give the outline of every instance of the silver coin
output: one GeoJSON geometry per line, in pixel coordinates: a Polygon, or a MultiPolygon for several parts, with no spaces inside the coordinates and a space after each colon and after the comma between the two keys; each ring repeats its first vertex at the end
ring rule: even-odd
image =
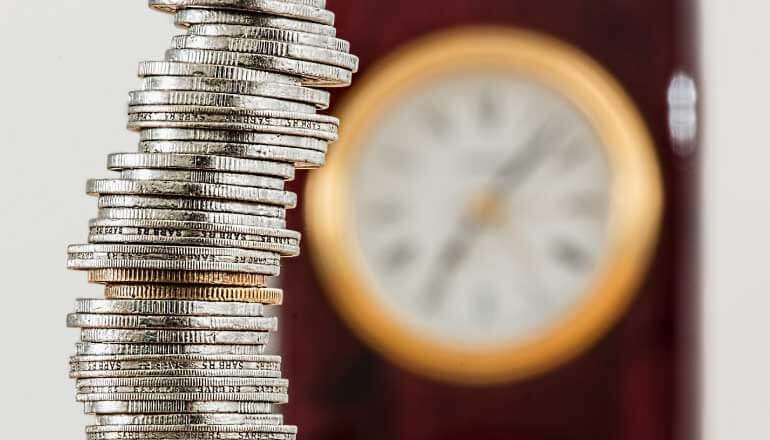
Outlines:
{"type": "Polygon", "coordinates": [[[143,169],[128,169],[122,171],[120,175],[120,179],[125,180],[156,180],[179,181],[213,184],[219,184],[262,188],[269,189],[284,190],[284,179],[250,174],[227,173],[207,171],[185,170],[143,169]]]}
{"type": "Polygon", "coordinates": [[[247,414],[264,414],[272,412],[272,404],[267,402],[207,401],[100,401],[96,402],[84,402],[84,409],[87,414],[171,414],[204,413],[247,414]]]}
{"type": "MultiPolygon", "coordinates": [[[[299,85],[302,83],[302,79],[293,75],[286,75],[272,72],[228,66],[206,64],[184,63],[180,63],[164,61],[144,61],[139,64],[138,75],[141,78],[160,76],[185,76],[261,82],[270,82],[282,84],[299,85]]],[[[181,14],[187,11],[180,11],[181,14]]]]}
{"type": "Polygon", "coordinates": [[[141,130],[157,128],[186,128],[228,130],[284,134],[310,137],[332,142],[337,140],[337,128],[333,126],[323,125],[310,121],[298,119],[284,119],[255,116],[248,116],[220,114],[192,113],[165,113],[152,111],[147,113],[133,112],[129,114],[128,128],[134,130],[141,130]],[[305,127],[309,126],[321,126],[321,130],[305,127]]]}
{"type": "Polygon", "coordinates": [[[137,344],[210,344],[237,345],[266,345],[269,339],[269,332],[249,331],[220,331],[198,330],[140,330],[118,329],[81,329],[81,341],[86,342],[137,344]]]}
{"type": "Polygon", "coordinates": [[[306,21],[274,16],[253,14],[235,11],[225,10],[199,9],[190,8],[177,11],[175,15],[175,23],[181,26],[190,27],[194,25],[225,25],[252,26],[282,29],[331,37],[336,37],[336,27],[306,21]]]}
{"type": "Polygon", "coordinates": [[[306,167],[318,167],[325,164],[325,153],[319,151],[296,148],[264,145],[256,145],[215,142],[162,141],[146,141],[139,144],[140,151],[146,153],[169,153],[203,155],[215,155],[289,162],[299,168],[306,167]]]}
{"type": "Polygon", "coordinates": [[[111,243],[130,244],[148,244],[217,247],[231,247],[244,249],[274,252],[286,257],[297,256],[300,251],[298,234],[254,235],[239,232],[217,231],[212,228],[203,228],[197,227],[193,229],[182,228],[173,228],[169,226],[157,227],[118,225],[107,225],[91,226],[89,233],[89,242],[95,244],[111,243]]]}
{"type": "Polygon", "coordinates": [[[313,86],[342,87],[351,84],[353,72],[349,69],[321,63],[268,55],[196,49],[168,49],[165,55],[167,61],[201,64],[214,64],[263,70],[279,73],[300,76],[305,78],[304,84],[313,86]]]}
{"type": "MultiPolygon", "coordinates": [[[[299,232],[288,229],[264,228],[248,226],[209,223],[174,221],[132,220],[90,220],[89,227],[93,228],[97,227],[110,228],[147,228],[151,230],[131,231],[133,233],[145,234],[152,235],[157,233],[153,229],[159,228],[203,231],[215,234],[221,233],[223,235],[212,235],[223,238],[234,238],[231,234],[237,234],[259,236],[281,237],[295,240],[299,240],[303,236],[299,232]]],[[[95,231],[101,233],[113,233],[118,231],[111,231],[107,229],[102,229],[95,231]]],[[[168,235],[174,235],[170,231],[168,235]]]]}
{"type": "Polygon", "coordinates": [[[178,49],[195,49],[245,53],[265,55],[279,57],[285,57],[299,60],[315,62],[327,65],[336,66],[356,72],[358,68],[358,57],[343,51],[310,45],[288,43],[280,41],[274,41],[267,39],[240,38],[221,36],[179,35],[172,38],[172,47],[178,49]]]}
{"type": "MultiPolygon", "coordinates": [[[[139,424],[135,423],[109,424],[102,423],[85,427],[87,433],[108,432],[215,432],[275,432],[296,433],[298,427],[294,426],[282,425],[282,419],[280,415],[274,415],[274,417],[268,417],[260,415],[256,415],[251,418],[254,422],[238,423],[178,423],[174,424],[164,423],[147,423],[139,424]]],[[[225,420],[225,417],[207,419],[186,417],[177,420],[193,421],[208,420],[225,420]]],[[[169,420],[182,415],[169,415],[168,419],[152,417],[151,419],[160,421],[169,420]]],[[[138,420],[134,418],[105,418],[98,420],[138,420]]],[[[238,416],[230,420],[246,421],[248,416],[238,416]]]]}
{"type": "Polygon", "coordinates": [[[339,119],[330,116],[265,110],[251,110],[242,108],[163,105],[129,106],[129,128],[136,129],[144,129],[155,128],[152,124],[159,124],[166,128],[191,128],[236,130],[273,133],[281,133],[299,136],[305,136],[332,141],[337,139],[339,124],[339,119]]]}
{"type": "Polygon", "coordinates": [[[112,170],[139,169],[145,168],[164,169],[174,169],[199,170],[235,173],[244,173],[278,177],[284,179],[292,179],[294,175],[294,168],[289,164],[276,162],[220,156],[171,154],[118,153],[108,155],[108,168],[112,170]]]}
{"type": "Polygon", "coordinates": [[[269,275],[278,275],[280,264],[278,255],[270,252],[225,248],[210,248],[186,246],[100,244],[90,244],[88,245],[72,245],[68,247],[68,268],[78,270],[87,270],[109,268],[153,269],[162,270],[241,272],[269,275]]]}
{"type": "Polygon", "coordinates": [[[320,109],[328,108],[330,97],[329,92],[308,88],[273,82],[265,82],[243,81],[214,78],[188,77],[177,76],[156,76],[145,78],[142,83],[143,90],[171,90],[194,91],[271,97],[311,104],[320,109]]]}
{"type": "Polygon", "coordinates": [[[190,401],[240,401],[257,402],[284,403],[288,402],[288,395],[285,393],[143,393],[96,393],[90,394],[76,393],[76,400],[81,401],[190,401]]]}
{"type": "Polygon", "coordinates": [[[83,394],[134,393],[266,393],[288,393],[288,383],[285,379],[269,378],[235,378],[231,377],[211,378],[177,377],[153,377],[149,378],[108,378],[82,379],[78,381],[77,392],[83,394]],[[101,385],[97,382],[111,383],[108,385],[101,385]],[[86,384],[90,381],[96,381],[96,384],[86,384]]]}
{"type": "Polygon", "coordinates": [[[120,370],[129,369],[163,369],[171,367],[177,367],[187,369],[267,369],[280,371],[281,356],[260,354],[254,355],[238,354],[121,354],[119,355],[76,355],[69,358],[73,362],[90,362],[97,363],[94,369],[116,369],[120,370]],[[100,364],[108,361],[108,365],[100,364]]]}
{"type": "MultiPolygon", "coordinates": [[[[277,0],[285,2],[297,4],[322,9],[326,8],[326,0],[277,0]]],[[[222,9],[228,9],[233,8],[230,3],[222,3],[222,9]]],[[[252,14],[256,11],[251,11],[252,14]]],[[[213,8],[215,6],[209,6],[213,8]]],[[[260,10],[256,12],[261,12],[260,10]]]]}
{"type": "MultiPolygon", "coordinates": [[[[278,425],[283,424],[283,416],[279,414],[255,414],[251,415],[237,414],[164,414],[160,415],[110,415],[100,416],[95,419],[99,427],[107,430],[113,428],[117,430],[147,429],[154,430],[163,430],[167,428],[173,431],[177,426],[220,425],[224,427],[231,425],[278,425]]],[[[87,432],[91,427],[86,427],[87,432]]]]}
{"type": "Polygon", "coordinates": [[[132,234],[161,235],[155,229],[164,229],[169,230],[168,235],[177,235],[176,230],[191,231],[201,231],[212,237],[235,239],[239,236],[250,236],[248,239],[259,240],[255,237],[271,237],[301,240],[301,233],[287,229],[265,228],[235,225],[192,222],[170,221],[126,220],[92,220],[89,224],[89,228],[97,228],[93,232],[104,234],[126,232],[132,234]]]}
{"type": "Polygon", "coordinates": [[[188,35],[195,36],[224,37],[276,41],[318,47],[345,53],[350,53],[350,43],[342,39],[317,33],[293,29],[289,29],[285,27],[224,24],[195,24],[188,28],[188,35]]]}
{"type": "Polygon", "coordinates": [[[151,129],[143,130],[140,134],[141,141],[185,141],[208,142],[218,142],[280,146],[313,150],[327,152],[328,142],[318,139],[305,137],[276,134],[238,132],[222,130],[183,129],[163,128],[161,129],[151,129]]]}
{"type": "Polygon", "coordinates": [[[97,196],[106,195],[136,195],[159,196],[196,197],[204,198],[269,204],[290,208],[296,207],[297,197],[294,192],[230,185],[211,184],[201,183],[153,180],[141,181],[113,179],[91,179],[87,181],[86,192],[91,195],[97,196]]]}
{"type": "Polygon", "coordinates": [[[115,300],[82,298],[76,300],[75,307],[76,313],[91,314],[115,314],[138,315],[159,315],[157,314],[184,316],[239,316],[260,317],[264,315],[264,308],[262,304],[250,303],[218,303],[199,301],[173,300],[115,300]]]}
{"type": "Polygon", "coordinates": [[[334,14],[326,9],[283,0],[150,0],[149,5],[163,11],[172,12],[187,8],[203,8],[233,10],[288,17],[322,24],[330,26],[334,25],[334,14]]]}
{"type": "Polygon", "coordinates": [[[285,379],[269,378],[238,378],[228,377],[212,378],[178,377],[153,377],[149,378],[110,378],[80,379],[76,388],[79,394],[136,393],[254,393],[288,393],[288,383],[285,379]],[[111,383],[108,385],[100,385],[99,382],[111,383]],[[86,384],[90,381],[97,384],[86,384]]]}
{"type": "Polygon", "coordinates": [[[158,344],[116,344],[100,343],[80,342],[76,344],[76,352],[81,356],[110,356],[115,355],[138,356],[169,355],[202,355],[209,356],[232,355],[261,355],[264,351],[264,347],[260,345],[211,345],[189,344],[168,345],[158,344]]]}
{"type": "Polygon", "coordinates": [[[110,432],[86,433],[86,440],[165,440],[174,439],[197,440],[212,440],[210,439],[225,440],[260,439],[281,440],[296,440],[296,434],[279,432],[265,432],[257,427],[253,431],[227,432],[207,432],[193,431],[157,432],[110,432]]]}
{"type": "Polygon", "coordinates": [[[169,368],[167,369],[144,369],[122,370],[97,370],[81,369],[71,371],[69,376],[73,379],[100,378],[125,378],[148,377],[198,377],[205,378],[228,377],[259,378],[277,378],[281,377],[280,371],[271,370],[249,369],[191,369],[169,368]]]}
{"type": "Polygon", "coordinates": [[[196,329],[219,330],[254,331],[277,331],[277,319],[273,317],[246,317],[224,316],[190,316],[168,315],[132,315],[71,313],[67,315],[67,327],[78,328],[129,329],[196,329]]]}
{"type": "Polygon", "coordinates": [[[168,105],[181,105],[240,108],[260,110],[271,110],[304,113],[313,113],[317,110],[315,106],[296,102],[266,97],[220,93],[193,91],[161,90],[138,90],[129,92],[129,106],[168,105]]]}
{"type": "MultiPolygon", "coordinates": [[[[261,393],[280,393],[287,394],[288,390],[285,386],[282,391],[278,391],[276,386],[252,385],[223,385],[213,384],[189,386],[171,385],[165,383],[157,385],[119,386],[78,386],[77,393],[81,395],[89,395],[132,394],[134,395],[142,393],[151,394],[185,394],[208,393],[227,394],[242,393],[246,394],[261,393]]],[[[201,379],[210,380],[215,378],[177,378],[180,379],[201,379]]],[[[163,378],[163,382],[170,382],[169,378],[163,378]]],[[[231,378],[218,378],[221,379],[233,379],[231,378]]],[[[263,378],[252,378],[255,379],[265,379],[263,378]]]]}
{"type": "MultiPolygon", "coordinates": [[[[283,392],[287,390],[289,384],[287,379],[232,378],[191,378],[169,377],[156,377],[154,378],[111,378],[89,379],[78,380],[76,384],[78,389],[89,388],[120,387],[138,387],[142,386],[155,387],[167,386],[182,387],[237,386],[248,386],[275,387],[283,392]]],[[[226,392],[240,392],[236,390],[226,392]]]]}
{"type": "Polygon", "coordinates": [[[98,244],[145,244],[210,247],[228,247],[259,251],[266,251],[275,252],[285,257],[295,257],[299,255],[300,251],[298,245],[291,245],[280,243],[273,243],[277,239],[266,237],[261,241],[245,240],[234,240],[203,237],[173,236],[124,235],[113,234],[107,235],[89,234],[89,243],[98,244]]]}
{"type": "Polygon", "coordinates": [[[98,220],[143,220],[164,222],[169,221],[197,222],[207,224],[237,225],[264,228],[273,228],[282,229],[286,227],[286,221],[281,218],[231,213],[168,209],[146,209],[124,208],[103,208],[98,210],[98,220]]]}
{"type": "Polygon", "coordinates": [[[105,195],[98,198],[98,208],[135,208],[168,209],[194,211],[204,211],[241,214],[281,219],[285,218],[285,209],[271,205],[203,199],[156,197],[125,195],[105,195]]]}

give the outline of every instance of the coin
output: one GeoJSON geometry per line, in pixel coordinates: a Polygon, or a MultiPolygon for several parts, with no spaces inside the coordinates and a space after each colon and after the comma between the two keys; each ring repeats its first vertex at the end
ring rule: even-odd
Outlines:
{"type": "MultiPolygon", "coordinates": [[[[243,421],[239,423],[180,423],[176,424],[160,423],[147,423],[139,424],[133,423],[92,425],[85,428],[87,433],[106,432],[214,432],[220,433],[231,432],[277,432],[296,433],[297,427],[282,425],[282,419],[278,414],[271,417],[264,415],[243,416],[237,415],[230,415],[229,419],[243,421]]],[[[151,417],[139,420],[156,420],[163,421],[171,418],[188,421],[213,420],[226,420],[224,415],[197,416],[169,415],[161,417],[151,417]]],[[[98,420],[138,420],[135,417],[117,416],[104,416],[98,420]]]]}
{"type": "Polygon", "coordinates": [[[340,67],[354,72],[358,71],[358,57],[343,51],[312,45],[296,44],[279,41],[273,41],[266,39],[242,38],[219,36],[182,35],[172,38],[172,47],[179,49],[194,49],[248,53],[290,58],[340,67]]]}
{"type": "Polygon", "coordinates": [[[171,345],[149,344],[121,344],[99,343],[80,342],[75,345],[79,356],[144,356],[167,355],[198,355],[213,356],[236,355],[262,355],[263,351],[262,345],[210,345],[188,344],[171,345]]]}
{"type": "Polygon", "coordinates": [[[284,180],[265,176],[205,171],[175,170],[153,169],[129,169],[121,171],[120,180],[152,180],[185,181],[199,183],[231,185],[283,190],[284,186],[284,180]]]}
{"type": "Polygon", "coordinates": [[[105,287],[105,297],[117,299],[123,298],[140,299],[175,299],[230,302],[251,302],[272,305],[281,304],[283,295],[281,289],[263,288],[238,287],[204,286],[152,285],[145,284],[137,285],[113,284],[105,287]]]}
{"type": "Polygon", "coordinates": [[[215,110],[209,111],[200,107],[180,106],[145,106],[141,107],[130,107],[128,128],[138,130],[157,128],[187,128],[247,131],[266,133],[273,133],[315,138],[331,142],[336,141],[338,137],[338,121],[334,118],[328,118],[321,115],[304,115],[297,113],[239,109],[215,110]]]}
{"type": "MultiPolygon", "coordinates": [[[[104,415],[96,418],[99,429],[107,430],[111,429],[129,431],[136,429],[162,430],[168,429],[176,432],[178,426],[199,425],[221,425],[225,427],[229,425],[276,425],[283,424],[283,416],[279,414],[164,414],[160,415],[104,415]]],[[[94,430],[97,426],[88,426],[85,431],[94,430]]]]}
{"type": "Polygon", "coordinates": [[[73,245],[68,247],[68,267],[77,270],[105,269],[112,268],[170,270],[188,271],[235,272],[254,273],[268,275],[277,275],[279,271],[279,258],[277,254],[270,252],[236,249],[195,247],[187,246],[97,244],[73,245]]]}
{"type": "Polygon", "coordinates": [[[173,315],[206,316],[244,316],[259,317],[263,316],[264,309],[262,304],[246,303],[218,303],[199,301],[173,300],[116,300],[81,298],[76,301],[75,306],[76,313],[91,314],[118,314],[141,315],[156,315],[160,314],[173,315]]]}
{"type": "Polygon", "coordinates": [[[195,222],[213,224],[238,225],[265,228],[273,228],[282,229],[286,227],[286,221],[282,218],[255,215],[237,214],[225,212],[193,211],[173,209],[123,208],[100,208],[98,212],[97,220],[132,220],[171,221],[195,222]]]}
{"type": "Polygon", "coordinates": [[[193,91],[163,90],[138,90],[129,92],[129,106],[170,105],[225,107],[282,111],[304,113],[315,113],[315,106],[301,103],[266,97],[234,94],[193,91]]]}
{"type": "Polygon", "coordinates": [[[149,0],[149,6],[171,13],[183,8],[195,8],[230,9],[288,17],[328,25],[334,25],[334,13],[319,7],[309,6],[299,3],[289,2],[281,0],[149,0]]]}
{"type": "MultiPolygon", "coordinates": [[[[206,247],[230,247],[250,250],[274,252],[287,257],[299,255],[299,239],[293,236],[279,235],[252,235],[244,233],[228,231],[204,230],[200,228],[190,229],[185,228],[134,226],[99,225],[90,227],[89,242],[95,244],[105,244],[109,243],[122,244],[152,244],[182,246],[186,245],[206,247]]],[[[211,226],[206,224],[200,224],[206,226],[211,226]]]]}
{"type": "MultiPolygon", "coordinates": [[[[252,14],[228,10],[217,10],[189,8],[178,10],[175,15],[175,23],[180,26],[207,25],[224,25],[255,26],[289,30],[331,37],[336,37],[336,28],[332,26],[275,16],[252,14]]],[[[191,29],[190,33],[194,33],[191,29]]]]}
{"type": "Polygon", "coordinates": [[[211,378],[189,377],[151,377],[147,378],[101,378],[81,379],[77,380],[77,391],[82,394],[131,393],[150,393],[154,394],[169,393],[257,393],[286,394],[288,390],[288,383],[287,379],[271,378],[259,378],[225,377],[211,378]]]}
{"type": "Polygon", "coordinates": [[[272,409],[272,404],[265,402],[210,401],[98,401],[94,402],[84,402],[84,411],[88,414],[162,414],[185,413],[214,413],[237,414],[251,414],[270,413],[272,409]]]}
{"type": "MultiPolygon", "coordinates": [[[[241,214],[259,217],[269,217],[279,219],[285,218],[285,209],[271,205],[242,202],[226,201],[206,199],[142,196],[128,195],[105,195],[98,198],[98,208],[131,208],[154,209],[165,209],[187,211],[205,211],[217,213],[228,213],[241,214]]],[[[101,220],[94,220],[88,226],[93,226],[101,220]]],[[[162,223],[156,226],[162,229],[162,223]]]]}
{"type": "Polygon", "coordinates": [[[284,179],[292,179],[295,171],[291,165],[283,163],[260,160],[235,158],[223,156],[200,155],[166,154],[120,153],[108,155],[108,168],[112,170],[139,169],[146,168],[165,169],[202,170],[231,173],[243,173],[277,177],[284,179]]]}
{"type": "Polygon", "coordinates": [[[207,316],[152,315],[141,315],[95,314],[73,313],[67,316],[67,326],[75,328],[129,329],[198,329],[221,330],[256,331],[277,331],[277,318],[222,316],[213,317],[207,316]]]}
{"type": "MultiPolygon", "coordinates": [[[[133,269],[111,268],[93,270],[89,271],[89,282],[94,283],[149,283],[150,285],[158,283],[179,285],[184,284],[219,286],[242,286],[246,289],[266,287],[266,279],[265,275],[227,272],[213,272],[199,271],[195,272],[181,271],[171,271],[144,269],[133,269]]],[[[238,299],[245,301],[245,296],[238,299]]]]}
{"type": "Polygon", "coordinates": [[[70,378],[74,379],[97,378],[125,378],[148,377],[200,377],[205,378],[228,377],[259,378],[279,378],[281,375],[280,371],[253,369],[242,369],[238,370],[228,369],[190,369],[169,368],[165,369],[144,369],[122,370],[92,370],[86,369],[74,370],[70,372],[70,378]]]}
{"type": "Polygon", "coordinates": [[[293,163],[298,167],[315,167],[322,166],[325,162],[325,153],[318,151],[298,148],[264,145],[242,144],[219,142],[162,141],[146,141],[139,144],[140,151],[147,153],[172,153],[202,155],[207,155],[205,154],[257,159],[266,159],[276,161],[284,161],[293,163]]]}
{"type": "Polygon", "coordinates": [[[71,357],[71,366],[76,366],[78,370],[129,370],[133,369],[154,370],[174,368],[185,369],[222,370],[240,370],[251,369],[280,371],[281,357],[276,355],[214,354],[121,354],[117,355],[76,355],[71,357]]]}
{"type": "Polygon", "coordinates": [[[190,63],[181,63],[165,61],[144,61],[139,64],[138,75],[141,78],[160,76],[183,76],[202,77],[220,79],[238,80],[264,82],[265,81],[281,84],[298,85],[302,83],[301,79],[292,75],[286,75],[265,71],[228,66],[190,63]]]}
{"type": "Polygon", "coordinates": [[[116,329],[89,329],[81,329],[81,341],[86,342],[115,343],[133,344],[213,344],[236,345],[246,344],[253,345],[263,345],[267,343],[269,338],[269,332],[245,331],[218,331],[196,330],[138,330],[116,329]]]}
{"type": "Polygon", "coordinates": [[[116,179],[89,179],[85,190],[88,194],[97,196],[121,194],[126,195],[140,195],[194,197],[213,199],[219,199],[269,204],[292,208],[296,206],[297,197],[293,192],[241,186],[203,183],[154,180],[139,181],[116,179]]]}
{"type": "Polygon", "coordinates": [[[152,431],[146,432],[109,432],[87,433],[86,440],[124,440],[128,438],[135,440],[163,440],[174,439],[197,440],[205,440],[214,438],[218,440],[268,439],[273,440],[294,440],[297,434],[271,431],[267,431],[259,427],[255,427],[250,430],[245,427],[240,431],[235,432],[199,431],[192,431],[156,432],[152,431]]]}
{"type": "Polygon", "coordinates": [[[269,26],[226,24],[194,24],[189,27],[188,35],[195,36],[226,37],[274,41],[319,47],[346,53],[350,52],[350,43],[344,40],[312,31],[297,29],[278,28],[274,26],[269,26]]]}
{"type": "Polygon", "coordinates": [[[238,131],[218,130],[192,129],[159,128],[142,130],[140,137],[141,141],[190,141],[213,142],[226,142],[230,143],[268,145],[306,149],[327,152],[328,142],[314,138],[280,134],[254,133],[238,131]]]}
{"type": "Polygon", "coordinates": [[[201,64],[215,64],[271,71],[277,73],[297,75],[305,78],[305,85],[335,87],[346,86],[350,84],[353,72],[345,68],[322,63],[268,55],[233,52],[196,49],[170,49],[165,52],[167,61],[201,64]]]}
{"type": "Polygon", "coordinates": [[[312,104],[321,109],[327,108],[329,104],[330,94],[325,91],[273,82],[261,82],[212,78],[168,76],[156,76],[145,78],[142,83],[143,90],[179,90],[234,94],[271,97],[312,104]]]}

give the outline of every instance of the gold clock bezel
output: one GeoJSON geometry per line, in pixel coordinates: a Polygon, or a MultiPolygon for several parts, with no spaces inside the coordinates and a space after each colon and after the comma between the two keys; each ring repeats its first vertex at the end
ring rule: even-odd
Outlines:
{"type": "Polygon", "coordinates": [[[383,60],[357,85],[341,108],[341,140],[333,147],[327,166],[311,177],[306,192],[305,217],[313,260],[325,290],[342,317],[359,336],[389,359],[409,370],[435,379],[466,384],[490,384],[526,378],[558,367],[587,349],[615,323],[627,308],[649,263],[661,222],[663,196],[662,183],[652,139],[639,112],[616,80],[598,64],[580,51],[552,38],[526,31],[497,28],[465,28],[430,36],[408,46],[383,60]],[[433,77],[482,67],[507,70],[540,82],[563,95],[585,115],[605,145],[612,176],[607,253],[592,285],[581,301],[556,324],[528,341],[473,348],[439,342],[420,334],[403,322],[380,301],[362,266],[363,259],[353,234],[350,180],[359,147],[379,118],[404,96],[433,77]]]}

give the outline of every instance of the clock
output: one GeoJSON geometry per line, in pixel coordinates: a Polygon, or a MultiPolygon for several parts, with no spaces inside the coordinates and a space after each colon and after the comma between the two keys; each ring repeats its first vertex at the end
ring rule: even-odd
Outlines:
{"type": "Polygon", "coordinates": [[[399,366],[423,376],[462,384],[486,384],[519,380],[560,367],[595,343],[623,314],[633,298],[656,244],[662,209],[662,184],[653,143],[641,116],[618,82],[586,54],[560,41],[531,32],[492,27],[459,29],[423,38],[381,61],[341,105],[342,132],[325,168],[309,179],[305,203],[306,234],[317,271],[334,308],[360,338],[399,366]]]}

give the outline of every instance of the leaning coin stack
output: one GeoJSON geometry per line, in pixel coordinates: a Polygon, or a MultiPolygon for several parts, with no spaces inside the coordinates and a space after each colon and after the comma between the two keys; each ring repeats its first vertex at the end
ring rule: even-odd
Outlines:
{"type": "Polygon", "coordinates": [[[282,291],[267,287],[268,277],[279,275],[280,257],[298,255],[300,234],[286,229],[285,212],[296,205],[296,194],[286,191],[283,184],[294,177],[295,169],[323,166],[328,144],[337,138],[338,120],[316,112],[328,108],[329,93],[312,87],[348,85],[359,61],[349,53],[349,43],[335,37],[334,15],[325,9],[325,0],[149,0],[150,7],[174,14],[176,23],[188,31],[174,38],[164,60],[140,63],[141,89],[129,93],[129,128],[140,133],[139,152],[109,155],[107,168],[120,174],[113,178],[89,180],[86,192],[98,197],[98,216],[90,222],[89,243],[68,248],[68,267],[88,272],[90,282],[105,284],[105,299],[79,299],[67,322],[82,331],[76,354],[71,360],[71,377],[76,378],[77,397],[98,422],[86,428],[88,440],[133,439],[294,439],[297,427],[285,425],[272,406],[288,400],[288,382],[281,378],[280,357],[262,352],[278,320],[264,315],[264,306],[281,304],[282,291]]]}

